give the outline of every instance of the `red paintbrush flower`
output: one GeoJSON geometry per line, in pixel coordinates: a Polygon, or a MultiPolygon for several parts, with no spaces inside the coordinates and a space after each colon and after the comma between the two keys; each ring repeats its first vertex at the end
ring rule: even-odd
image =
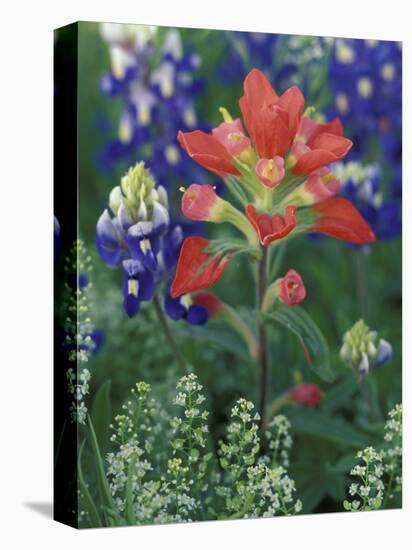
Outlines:
{"type": "Polygon", "coordinates": [[[323,124],[318,123],[308,117],[304,116],[301,120],[288,160],[288,166],[292,165],[292,172],[298,175],[305,175],[310,173],[324,165],[343,159],[349,151],[352,146],[352,142],[343,136],[343,129],[339,119],[323,124]]]}
{"type": "Polygon", "coordinates": [[[285,215],[275,214],[271,216],[267,214],[258,214],[255,208],[251,203],[246,208],[246,215],[258,234],[260,241],[263,246],[267,246],[274,241],[282,238],[289,234],[296,226],[296,208],[292,206],[287,206],[285,210],[285,215]]]}
{"type": "Polygon", "coordinates": [[[255,145],[260,157],[269,159],[278,155],[283,156],[294,139],[304,107],[304,97],[297,86],[290,88],[279,97],[263,73],[254,68],[247,76],[244,82],[244,96],[240,99],[239,104],[245,125],[251,138],[255,145]]]}
{"type": "Polygon", "coordinates": [[[228,256],[218,257],[214,257],[204,250],[209,246],[210,241],[204,238],[196,236],[191,236],[186,238],[180,251],[175,277],[171,286],[171,297],[176,298],[184,294],[198,291],[212,286],[223,274],[226,268],[228,261],[228,256]]]}

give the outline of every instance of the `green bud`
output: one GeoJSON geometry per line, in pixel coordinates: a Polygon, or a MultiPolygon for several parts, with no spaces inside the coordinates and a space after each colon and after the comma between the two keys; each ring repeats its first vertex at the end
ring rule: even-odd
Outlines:
{"type": "Polygon", "coordinates": [[[343,336],[343,343],[339,353],[341,358],[350,368],[357,368],[368,359],[374,361],[375,361],[377,354],[377,349],[375,344],[378,336],[376,332],[371,330],[361,318],[343,336]]]}

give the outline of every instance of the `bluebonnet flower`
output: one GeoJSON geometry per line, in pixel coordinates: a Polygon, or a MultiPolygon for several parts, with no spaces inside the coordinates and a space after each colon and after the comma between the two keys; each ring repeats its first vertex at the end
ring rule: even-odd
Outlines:
{"type": "Polygon", "coordinates": [[[341,182],[341,188],[342,194],[355,204],[362,215],[368,222],[379,239],[386,239],[395,237],[400,234],[402,229],[401,212],[401,205],[400,201],[390,197],[385,200],[384,194],[382,171],[378,164],[369,164],[365,165],[356,161],[344,163],[336,163],[333,168],[334,172],[341,182]]]}
{"type": "Polygon", "coordinates": [[[379,368],[384,364],[389,361],[392,355],[392,347],[390,343],[383,339],[378,337],[377,331],[371,331],[362,319],[354,324],[343,336],[343,343],[340,352],[340,357],[348,367],[353,368],[358,375],[362,378],[368,373],[371,367],[379,368]]]}
{"type": "Polygon", "coordinates": [[[320,66],[325,57],[325,52],[328,47],[326,39],[319,37],[271,34],[267,33],[245,32],[222,32],[224,53],[217,69],[218,78],[224,83],[241,82],[252,66],[261,69],[272,81],[276,82],[276,88],[282,90],[294,85],[299,85],[305,95],[310,101],[314,101],[314,95],[313,84],[315,80],[314,75],[318,75],[320,66]]]}
{"type": "Polygon", "coordinates": [[[171,179],[181,178],[194,179],[199,171],[179,150],[176,138],[178,131],[182,129],[189,130],[199,125],[193,99],[202,89],[203,81],[193,75],[202,62],[197,54],[185,54],[178,29],[166,30],[159,53],[158,43],[163,35],[156,27],[137,25],[103,24],[101,28],[102,37],[109,47],[111,70],[103,76],[101,84],[103,91],[110,97],[122,97],[123,109],[119,121],[118,136],[107,143],[100,159],[103,169],[110,170],[118,163],[123,162],[130,164],[138,156],[156,168],[157,180],[167,188],[171,179]]]}
{"type": "Polygon", "coordinates": [[[402,99],[402,60],[401,43],[395,42],[370,40],[336,39],[333,43],[329,66],[329,75],[334,97],[334,108],[337,115],[341,117],[346,128],[352,132],[352,137],[355,141],[355,149],[366,151],[368,146],[368,136],[375,134],[389,135],[400,132],[402,121],[401,103],[402,99]]]}
{"type": "Polygon", "coordinates": [[[375,150],[375,158],[379,158],[388,173],[388,195],[395,203],[386,203],[382,206],[381,215],[385,217],[388,226],[393,222],[395,229],[387,236],[394,237],[400,233],[400,205],[402,177],[402,56],[401,43],[386,41],[343,39],[337,39],[333,41],[329,65],[329,75],[334,101],[330,114],[340,116],[354,144],[352,158],[366,157],[370,159],[371,151],[375,150]]]}
{"type": "Polygon", "coordinates": [[[123,307],[130,318],[138,313],[142,301],[151,301],[161,286],[166,285],[165,310],[172,319],[177,320],[182,318],[193,324],[204,324],[207,320],[207,309],[202,306],[192,305],[188,294],[176,300],[171,298],[168,284],[176,264],[183,238],[182,226],[171,224],[168,209],[168,196],[164,186],[157,185],[143,162],[139,162],[122,177],[120,185],[112,190],[109,197],[109,208],[104,211],[97,222],[97,249],[103,261],[110,267],[121,267],[123,279],[123,307]]]}

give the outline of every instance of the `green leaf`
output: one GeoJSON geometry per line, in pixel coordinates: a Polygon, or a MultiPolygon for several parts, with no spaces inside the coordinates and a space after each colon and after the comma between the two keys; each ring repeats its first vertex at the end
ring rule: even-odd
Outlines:
{"type": "Polygon", "coordinates": [[[88,519],[90,527],[94,528],[97,527],[102,527],[103,525],[96,507],[93,498],[92,498],[86,483],[83,475],[81,463],[82,455],[84,447],[86,440],[84,440],[79,449],[78,456],[78,476],[80,492],[83,500],[84,505],[88,514],[88,519]]]}
{"type": "Polygon", "coordinates": [[[295,432],[315,436],[333,442],[341,444],[358,449],[366,446],[371,443],[371,436],[353,427],[343,419],[334,417],[324,414],[320,410],[296,408],[288,411],[287,415],[292,424],[292,428],[295,432]]]}
{"type": "Polygon", "coordinates": [[[331,465],[332,464],[327,464],[328,471],[337,473],[348,474],[352,468],[358,461],[353,453],[349,453],[341,457],[335,464],[331,465]]]}
{"type": "Polygon", "coordinates": [[[108,444],[110,429],[109,427],[112,419],[112,411],[110,394],[111,388],[111,381],[109,380],[102,384],[96,393],[93,403],[91,413],[91,417],[100,449],[105,450],[108,444]]]}
{"type": "Polygon", "coordinates": [[[97,480],[100,495],[102,500],[103,506],[107,507],[112,512],[113,516],[117,516],[117,512],[116,509],[105,474],[104,465],[96,435],[90,415],[88,419],[91,439],[91,443],[95,461],[97,480]]]}
{"type": "Polygon", "coordinates": [[[326,340],[318,327],[306,312],[299,307],[284,307],[263,316],[267,321],[279,323],[289,329],[297,336],[303,347],[306,358],[311,369],[326,382],[333,382],[334,376],[330,366],[329,355],[329,349],[326,340]]]}
{"type": "Polygon", "coordinates": [[[350,375],[345,377],[327,391],[321,402],[321,408],[326,412],[330,413],[343,406],[348,403],[350,399],[358,390],[358,384],[352,372],[350,375]]]}

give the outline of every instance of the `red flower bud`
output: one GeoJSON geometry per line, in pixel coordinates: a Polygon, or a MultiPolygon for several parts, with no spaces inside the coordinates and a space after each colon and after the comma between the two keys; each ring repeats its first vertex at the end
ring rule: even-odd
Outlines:
{"type": "Polygon", "coordinates": [[[218,221],[219,216],[219,212],[224,204],[223,200],[219,198],[212,186],[207,184],[192,184],[184,193],[182,197],[182,212],[187,218],[196,221],[218,221]]]}
{"type": "Polygon", "coordinates": [[[278,285],[278,296],[281,301],[289,306],[293,306],[298,304],[303,301],[306,295],[306,291],[303,280],[299,273],[292,269],[290,269],[283,278],[279,280],[278,285]]]}
{"type": "Polygon", "coordinates": [[[283,178],[285,174],[284,165],[284,161],[283,157],[276,156],[272,159],[260,159],[257,163],[255,168],[255,172],[258,177],[262,183],[266,186],[270,188],[274,188],[283,178]]]}
{"type": "Polygon", "coordinates": [[[293,401],[297,404],[306,407],[313,407],[317,406],[320,402],[321,398],[321,392],[319,388],[316,384],[308,383],[300,383],[289,390],[288,394],[293,401]]]}
{"type": "Polygon", "coordinates": [[[240,156],[243,152],[248,150],[251,148],[250,141],[245,135],[243,129],[240,119],[236,119],[232,122],[224,122],[212,130],[212,136],[223,145],[232,156],[236,157],[240,156]]]}

